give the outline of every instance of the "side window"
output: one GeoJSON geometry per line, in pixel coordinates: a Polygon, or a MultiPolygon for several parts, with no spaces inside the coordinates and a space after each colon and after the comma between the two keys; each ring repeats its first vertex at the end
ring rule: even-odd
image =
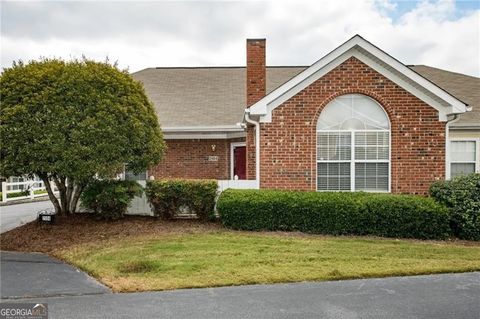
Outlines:
{"type": "Polygon", "coordinates": [[[464,175],[468,174],[473,173],[477,170],[476,165],[477,157],[476,150],[477,148],[476,141],[451,141],[450,156],[450,175],[452,178],[460,175],[464,175]]]}

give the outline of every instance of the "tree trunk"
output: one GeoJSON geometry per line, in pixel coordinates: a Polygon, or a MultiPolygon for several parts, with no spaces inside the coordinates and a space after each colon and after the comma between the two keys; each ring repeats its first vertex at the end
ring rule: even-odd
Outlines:
{"type": "Polygon", "coordinates": [[[60,177],[55,175],[51,176],[57,187],[59,192],[60,201],[56,198],[54,194],[48,178],[48,174],[37,174],[43,181],[50,199],[54,206],[56,214],[61,215],[75,214],[77,205],[82,192],[86,184],[77,182],[72,178],[60,177]]]}
{"type": "Polygon", "coordinates": [[[75,209],[72,210],[71,204],[72,200],[72,198],[75,186],[75,181],[73,178],[69,178],[65,180],[67,181],[66,188],[66,195],[67,203],[66,201],[67,210],[67,214],[73,214],[75,211],[75,209]]]}
{"type": "Polygon", "coordinates": [[[47,174],[38,174],[38,175],[42,180],[44,184],[48,194],[50,200],[53,204],[55,209],[56,214],[61,214],[61,207],[58,201],[58,200],[54,194],[47,174]]]}
{"type": "Polygon", "coordinates": [[[77,183],[73,192],[73,194],[70,205],[70,211],[72,214],[76,212],[77,204],[84,187],[83,185],[77,183]]]}
{"type": "Polygon", "coordinates": [[[68,213],[67,192],[65,181],[66,179],[62,177],[58,177],[54,176],[53,178],[56,185],[59,191],[60,197],[61,210],[60,214],[63,215],[69,214],[68,213]]]}

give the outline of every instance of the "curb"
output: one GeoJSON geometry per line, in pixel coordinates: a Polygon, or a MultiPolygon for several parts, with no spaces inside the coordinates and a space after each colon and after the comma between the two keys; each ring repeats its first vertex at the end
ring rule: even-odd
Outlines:
{"type": "Polygon", "coordinates": [[[0,202],[0,207],[5,206],[7,206],[19,204],[30,203],[39,202],[48,201],[50,200],[48,196],[44,196],[40,197],[32,199],[25,199],[15,200],[4,202],[0,202]]]}

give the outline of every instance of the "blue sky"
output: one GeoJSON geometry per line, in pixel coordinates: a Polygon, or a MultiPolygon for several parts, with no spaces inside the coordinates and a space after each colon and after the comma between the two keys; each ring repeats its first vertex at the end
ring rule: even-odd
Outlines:
{"type": "Polygon", "coordinates": [[[66,59],[83,56],[102,61],[106,57],[131,71],[158,66],[218,66],[245,65],[245,38],[267,37],[267,64],[272,65],[309,65],[354,35],[359,34],[405,64],[423,64],[480,77],[480,1],[430,0],[413,1],[391,0],[315,0],[217,1],[163,2],[154,0],[149,2],[135,1],[1,1],[1,67],[11,66],[13,60],[28,60],[43,57],[60,57],[66,59]]]}
{"type": "MultiPolygon", "coordinates": [[[[392,4],[395,8],[386,12],[388,16],[392,18],[394,21],[398,21],[398,19],[406,13],[414,9],[422,1],[400,0],[392,0],[387,2],[392,4]]],[[[475,10],[480,10],[480,0],[455,0],[455,13],[451,17],[451,19],[456,19],[470,13],[475,10]]],[[[436,1],[431,1],[429,2],[433,3],[436,1]]]]}

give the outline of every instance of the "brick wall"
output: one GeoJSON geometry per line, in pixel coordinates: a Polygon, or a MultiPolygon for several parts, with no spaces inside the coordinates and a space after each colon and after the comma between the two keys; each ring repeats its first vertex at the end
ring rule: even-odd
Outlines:
{"type": "MultiPolygon", "coordinates": [[[[438,121],[437,111],[358,60],[352,57],[274,110],[272,116],[272,123],[261,123],[261,188],[310,190],[315,190],[316,184],[316,124],[323,107],[336,97],[344,94],[357,93],[368,95],[381,104],[389,115],[391,126],[391,188],[393,193],[405,193],[426,194],[429,186],[434,180],[444,177],[445,167],[445,123],[438,121]]],[[[248,161],[248,172],[254,171],[254,163],[248,161]]]]}
{"type": "Polygon", "coordinates": [[[178,178],[201,179],[230,179],[230,143],[242,141],[246,139],[215,139],[201,140],[197,139],[185,140],[166,140],[167,150],[163,160],[159,165],[149,170],[149,175],[153,175],[156,179],[163,178],[178,178]],[[209,160],[209,156],[218,156],[218,161],[213,161],[209,160]],[[212,145],[215,145],[215,151],[212,150],[212,145]]]}

